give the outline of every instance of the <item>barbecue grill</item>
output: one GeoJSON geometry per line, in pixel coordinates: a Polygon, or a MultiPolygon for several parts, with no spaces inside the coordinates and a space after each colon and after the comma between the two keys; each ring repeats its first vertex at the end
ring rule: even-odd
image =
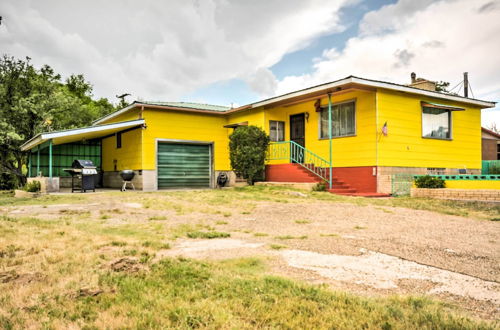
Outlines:
{"type": "Polygon", "coordinates": [[[120,173],[120,175],[123,181],[123,186],[122,184],[121,190],[122,192],[126,191],[126,187],[128,183],[129,184],[132,186],[133,190],[135,190],[135,187],[132,181],[135,175],[135,172],[132,170],[122,170],[120,173]]]}
{"type": "Polygon", "coordinates": [[[64,169],[64,171],[69,173],[72,177],[72,192],[76,191],[85,192],[88,190],[93,190],[95,193],[95,184],[97,172],[96,167],[91,160],[74,160],[71,169],[64,169]]]}

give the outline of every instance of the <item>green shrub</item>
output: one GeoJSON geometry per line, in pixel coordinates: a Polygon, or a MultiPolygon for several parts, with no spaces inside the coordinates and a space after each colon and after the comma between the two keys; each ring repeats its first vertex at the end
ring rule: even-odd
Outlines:
{"type": "Polygon", "coordinates": [[[260,128],[256,126],[241,126],[234,130],[234,131],[230,136],[229,149],[230,147],[230,158],[231,166],[237,175],[242,177],[246,180],[248,184],[253,185],[257,180],[262,179],[264,175],[266,154],[269,143],[269,138],[265,132],[260,128]]]}
{"type": "Polygon", "coordinates": [[[9,173],[0,173],[0,190],[12,190],[16,188],[18,184],[18,182],[17,178],[13,175],[9,173]]]}
{"type": "Polygon", "coordinates": [[[445,181],[441,178],[428,175],[424,175],[426,176],[421,176],[416,179],[415,180],[415,184],[417,188],[445,188],[445,181]]]}
{"type": "Polygon", "coordinates": [[[317,183],[314,187],[313,185],[312,191],[326,191],[327,187],[327,183],[324,181],[317,183]]]}
{"type": "Polygon", "coordinates": [[[32,181],[25,184],[24,190],[28,192],[39,192],[41,189],[41,185],[39,181],[32,181]]]}
{"type": "Polygon", "coordinates": [[[492,163],[489,166],[489,174],[500,174],[500,164],[496,164],[492,163]]]}

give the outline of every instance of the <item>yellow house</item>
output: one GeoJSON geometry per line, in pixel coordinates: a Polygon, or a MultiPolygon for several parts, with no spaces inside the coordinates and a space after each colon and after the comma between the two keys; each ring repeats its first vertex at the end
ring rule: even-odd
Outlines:
{"type": "MultiPolygon", "coordinates": [[[[269,150],[266,181],[306,182],[331,181],[333,193],[391,193],[391,179],[397,174],[455,174],[465,171],[472,174],[481,172],[481,109],[494,107],[496,103],[452,95],[415,87],[349,76],[343,79],[264,100],[237,108],[180,102],[134,102],[129,106],[96,121],[93,126],[76,130],[40,134],[25,143],[22,148],[31,151],[30,175],[54,176],[53,165],[40,165],[40,158],[54,159],[54,150],[65,145],[80,145],[94,141],[100,148],[100,154],[94,158],[102,174],[103,186],[116,187],[121,185],[120,170],[130,169],[136,172],[134,180],[136,187],[145,190],[184,187],[214,187],[219,172],[228,172],[232,184],[235,178],[230,166],[228,145],[230,133],[240,125],[255,125],[264,129],[273,141],[269,150]]],[[[64,167],[63,161],[59,160],[59,168],[64,167]]],[[[63,175],[59,172],[62,186],[63,175]]]]}

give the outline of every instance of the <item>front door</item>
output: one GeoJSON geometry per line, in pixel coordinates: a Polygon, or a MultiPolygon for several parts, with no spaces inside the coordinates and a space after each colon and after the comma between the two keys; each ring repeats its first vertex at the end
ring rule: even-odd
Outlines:
{"type": "MultiPolygon", "coordinates": [[[[294,142],[303,147],[305,147],[305,118],[304,113],[290,116],[290,140],[294,142]]],[[[303,162],[303,154],[302,149],[295,147],[292,143],[290,153],[291,151],[292,160],[296,162],[303,162]]]]}

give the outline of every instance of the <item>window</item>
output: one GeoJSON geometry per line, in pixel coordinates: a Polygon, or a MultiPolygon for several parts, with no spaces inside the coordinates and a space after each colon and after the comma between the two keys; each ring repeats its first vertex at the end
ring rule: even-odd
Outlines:
{"type": "Polygon", "coordinates": [[[443,139],[451,139],[451,110],[427,107],[423,107],[422,114],[422,136],[426,138],[443,139]]]}
{"type": "Polygon", "coordinates": [[[117,149],[122,147],[122,135],[119,131],[117,134],[116,132],[116,147],[117,149]]]}
{"type": "Polygon", "coordinates": [[[270,139],[273,143],[274,142],[284,141],[284,132],[285,122],[281,121],[269,121],[270,125],[270,139]]]}
{"type": "MultiPolygon", "coordinates": [[[[355,101],[332,105],[332,137],[351,136],[355,135],[355,101]]],[[[328,125],[328,107],[321,108],[320,123],[320,139],[329,138],[328,125]]]]}

